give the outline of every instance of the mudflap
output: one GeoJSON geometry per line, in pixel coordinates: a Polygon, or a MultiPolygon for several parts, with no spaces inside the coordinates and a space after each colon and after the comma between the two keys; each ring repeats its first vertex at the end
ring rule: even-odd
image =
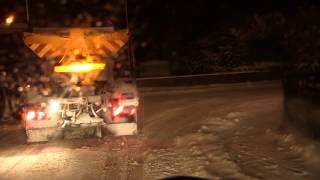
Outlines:
{"type": "Polygon", "coordinates": [[[99,138],[103,137],[102,136],[101,124],[97,126],[79,127],[69,127],[64,129],[64,131],[63,135],[64,139],[73,139],[86,138],[90,137],[95,136],[99,138]]]}
{"type": "Polygon", "coordinates": [[[131,123],[117,123],[105,124],[101,127],[103,127],[103,133],[107,135],[121,136],[128,135],[134,135],[138,134],[138,130],[137,123],[133,122],[129,122],[131,123]]]}
{"type": "Polygon", "coordinates": [[[55,128],[46,128],[30,129],[26,130],[27,139],[27,143],[47,142],[52,140],[63,139],[75,139],[94,136],[101,138],[102,136],[102,130],[101,126],[95,126],[93,127],[88,127],[82,128],[84,127],[72,128],[59,129],[55,128]]]}
{"type": "Polygon", "coordinates": [[[62,134],[63,134],[61,129],[53,128],[41,128],[37,129],[30,129],[26,130],[27,140],[28,143],[42,142],[46,142],[53,139],[57,139],[62,138],[62,134]]]}

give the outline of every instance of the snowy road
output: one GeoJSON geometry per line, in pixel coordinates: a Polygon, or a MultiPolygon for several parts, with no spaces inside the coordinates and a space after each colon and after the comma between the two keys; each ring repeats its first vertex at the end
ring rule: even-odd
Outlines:
{"type": "Polygon", "coordinates": [[[242,85],[219,87],[203,87],[186,90],[180,89],[170,90],[142,91],[141,96],[140,129],[141,134],[136,137],[132,136],[122,137],[105,137],[101,140],[91,139],[62,141],[39,144],[25,144],[23,134],[18,125],[0,125],[0,179],[140,179],[154,179],[177,175],[199,176],[214,179],[224,178],[229,179],[320,179],[320,158],[317,143],[304,139],[294,132],[283,134],[279,133],[277,129],[283,117],[282,110],[282,94],[280,82],[267,82],[242,85]]]}

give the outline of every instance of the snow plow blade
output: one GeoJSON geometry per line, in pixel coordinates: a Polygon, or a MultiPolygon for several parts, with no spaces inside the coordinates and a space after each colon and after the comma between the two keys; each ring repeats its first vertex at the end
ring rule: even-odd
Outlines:
{"type": "Polygon", "coordinates": [[[136,135],[138,133],[137,124],[135,123],[117,123],[113,124],[107,124],[103,125],[103,128],[104,134],[110,134],[116,136],[134,135],[136,135]]]}
{"type": "Polygon", "coordinates": [[[50,141],[52,139],[57,139],[62,138],[62,131],[55,128],[45,128],[43,129],[31,129],[26,131],[27,137],[27,141],[28,143],[45,142],[50,141]]]}

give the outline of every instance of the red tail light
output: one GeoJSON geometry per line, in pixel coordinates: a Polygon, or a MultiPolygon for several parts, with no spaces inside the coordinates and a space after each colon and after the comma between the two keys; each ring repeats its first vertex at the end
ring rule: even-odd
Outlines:
{"type": "Polygon", "coordinates": [[[116,107],[119,106],[118,100],[117,99],[113,99],[111,102],[112,107],[116,107]]]}
{"type": "Polygon", "coordinates": [[[44,120],[46,117],[46,113],[45,113],[41,111],[40,110],[37,114],[37,120],[44,120]]]}
{"type": "Polygon", "coordinates": [[[136,108],[133,107],[130,111],[131,112],[128,114],[133,115],[136,113],[136,108]]]}
{"type": "Polygon", "coordinates": [[[113,107],[113,115],[114,117],[120,115],[124,110],[124,106],[123,105],[119,105],[121,106],[113,107]]]}
{"type": "Polygon", "coordinates": [[[111,101],[112,107],[112,113],[113,117],[115,117],[121,115],[131,116],[135,114],[136,112],[136,107],[134,106],[125,106],[118,103],[120,102],[116,99],[115,99],[111,101]]]}
{"type": "Polygon", "coordinates": [[[34,111],[28,111],[26,114],[26,120],[31,121],[29,120],[34,120],[36,117],[36,112],[34,111]]]}
{"type": "Polygon", "coordinates": [[[111,101],[112,109],[112,113],[113,117],[115,117],[119,115],[123,112],[124,108],[121,104],[120,106],[119,103],[118,99],[114,99],[111,101]]]}
{"type": "Polygon", "coordinates": [[[30,121],[31,120],[44,120],[46,117],[46,113],[41,111],[28,111],[25,116],[26,120],[30,121]]]}

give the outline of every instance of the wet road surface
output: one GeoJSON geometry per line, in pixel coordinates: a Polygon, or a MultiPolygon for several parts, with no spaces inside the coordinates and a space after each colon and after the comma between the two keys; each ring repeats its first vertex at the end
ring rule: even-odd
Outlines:
{"type": "Polygon", "coordinates": [[[319,179],[319,158],[317,154],[318,144],[310,140],[303,144],[298,133],[289,133],[283,134],[277,130],[283,118],[282,105],[282,90],[279,82],[265,82],[260,83],[211,87],[202,87],[186,89],[156,89],[152,91],[142,90],[139,122],[140,134],[135,136],[93,138],[68,140],[34,144],[26,144],[24,134],[20,125],[0,125],[0,179],[141,179],[154,179],[178,175],[198,176],[213,179],[225,178],[238,179],[319,179]]]}

